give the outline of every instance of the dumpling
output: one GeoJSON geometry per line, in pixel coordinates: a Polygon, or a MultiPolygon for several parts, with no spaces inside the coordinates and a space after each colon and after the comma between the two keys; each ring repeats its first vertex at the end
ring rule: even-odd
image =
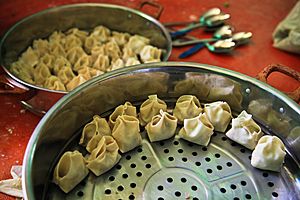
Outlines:
{"type": "Polygon", "coordinates": [[[19,78],[28,83],[34,84],[36,82],[33,79],[34,68],[29,66],[25,64],[21,61],[18,61],[11,64],[10,71],[19,78]]]}
{"type": "Polygon", "coordinates": [[[114,61],[115,60],[119,58],[120,58],[121,54],[121,51],[117,43],[113,40],[110,41],[106,43],[104,48],[105,48],[106,55],[108,55],[110,59],[114,61]]]}
{"type": "Polygon", "coordinates": [[[177,101],[175,107],[173,111],[173,115],[177,118],[179,123],[180,123],[181,125],[185,118],[186,119],[192,118],[197,116],[202,112],[202,108],[199,101],[196,96],[190,95],[182,95],[184,96],[180,96],[177,101]]]}
{"type": "Polygon", "coordinates": [[[97,69],[101,71],[105,72],[109,70],[110,64],[109,57],[105,55],[99,55],[96,60],[93,64],[93,68],[97,69]]]}
{"type": "Polygon", "coordinates": [[[82,48],[77,46],[75,47],[74,47],[68,50],[66,56],[66,57],[71,64],[74,65],[77,61],[80,58],[85,55],[86,55],[86,54],[82,48]]]}
{"type": "Polygon", "coordinates": [[[119,58],[119,59],[116,60],[112,62],[111,66],[111,70],[113,70],[121,68],[125,66],[125,65],[123,60],[119,58]]]}
{"type": "Polygon", "coordinates": [[[80,30],[77,28],[73,28],[69,29],[66,33],[68,35],[73,35],[80,39],[83,45],[85,41],[85,40],[88,35],[88,32],[80,30]]]}
{"type": "Polygon", "coordinates": [[[87,167],[97,176],[98,176],[106,172],[111,169],[114,165],[118,163],[121,157],[119,153],[118,152],[119,148],[118,145],[114,139],[110,136],[103,136],[97,145],[97,146],[91,153],[87,160],[87,167]]]}
{"type": "Polygon", "coordinates": [[[60,44],[64,44],[65,42],[65,36],[66,38],[65,34],[60,31],[56,31],[52,33],[49,37],[49,41],[50,43],[55,42],[60,42],[60,44]]]}
{"type": "Polygon", "coordinates": [[[111,34],[111,31],[106,27],[101,25],[96,27],[95,27],[93,31],[91,32],[91,36],[95,36],[97,39],[98,40],[102,43],[106,42],[108,41],[111,34]]]}
{"type": "Polygon", "coordinates": [[[40,86],[43,85],[47,78],[51,76],[51,73],[49,69],[45,64],[41,63],[37,65],[37,66],[34,70],[33,74],[35,83],[40,86]]]}
{"type": "Polygon", "coordinates": [[[269,170],[279,172],[284,162],[284,158],[286,154],[285,149],[283,142],[278,138],[279,137],[266,135],[260,138],[257,145],[252,153],[251,161],[251,165],[254,167],[265,170],[269,170]]]}
{"type": "Polygon", "coordinates": [[[125,46],[122,50],[122,58],[126,63],[128,59],[131,58],[135,58],[137,61],[137,56],[135,52],[130,48],[126,47],[125,46]]]}
{"type": "Polygon", "coordinates": [[[142,61],[142,62],[146,63],[144,62],[156,61],[160,61],[161,56],[162,52],[161,49],[159,49],[155,47],[150,45],[145,45],[147,46],[144,46],[140,53],[140,57],[142,61]]]}
{"type": "Polygon", "coordinates": [[[101,44],[100,40],[95,36],[91,35],[87,37],[84,44],[84,47],[87,53],[91,53],[91,50],[95,48],[100,46],[101,44]]]}
{"type": "Polygon", "coordinates": [[[33,67],[37,65],[39,61],[39,56],[30,46],[21,56],[19,60],[20,61],[27,65],[31,67],[33,67]]]}
{"type": "Polygon", "coordinates": [[[60,70],[65,67],[67,67],[71,68],[71,64],[67,59],[62,56],[58,56],[60,57],[57,57],[54,63],[53,72],[56,76],[60,70]]]}
{"type": "Polygon", "coordinates": [[[210,138],[213,133],[214,128],[207,118],[206,114],[201,113],[201,114],[193,118],[188,119],[184,119],[184,124],[183,128],[181,128],[178,134],[179,137],[186,140],[197,144],[206,146],[209,144],[210,138]]]}
{"type": "Polygon", "coordinates": [[[62,157],[60,159],[54,170],[54,174],[53,179],[54,183],[58,185],[65,193],[68,193],[88,175],[88,169],[85,162],[84,158],[80,152],[76,151],[72,152],[69,151],[64,153],[62,157]]]}
{"type": "Polygon", "coordinates": [[[82,75],[86,80],[88,80],[96,76],[103,74],[104,72],[101,71],[93,68],[87,67],[85,67],[81,69],[78,72],[78,74],[82,75]]]}
{"type": "Polygon", "coordinates": [[[139,35],[135,35],[130,37],[128,42],[125,46],[128,48],[130,48],[137,54],[139,54],[143,48],[145,46],[149,44],[150,42],[151,41],[147,38],[139,35]]]}
{"type": "Polygon", "coordinates": [[[176,118],[168,113],[163,111],[164,110],[160,110],[160,114],[153,117],[151,121],[147,124],[145,128],[146,130],[150,141],[153,142],[168,139],[174,136],[175,134],[176,129],[177,125],[177,118],[176,118]]]}
{"type": "Polygon", "coordinates": [[[207,117],[214,127],[215,132],[216,131],[225,132],[225,131],[231,120],[232,119],[231,110],[229,106],[226,102],[218,101],[216,102],[215,102],[207,104],[204,105],[204,111],[207,117]]]}
{"type": "Polygon", "coordinates": [[[97,59],[99,56],[100,55],[106,56],[104,55],[106,55],[105,46],[103,45],[99,46],[96,46],[91,49],[91,60],[93,64],[97,59]]]}
{"type": "Polygon", "coordinates": [[[119,147],[121,152],[124,153],[129,151],[140,145],[142,142],[142,138],[140,134],[139,121],[136,117],[127,115],[120,115],[119,117],[118,115],[116,122],[112,131],[112,135],[116,141],[119,147]]]}
{"type": "Polygon", "coordinates": [[[38,40],[34,40],[33,43],[33,48],[37,53],[39,56],[40,57],[41,57],[47,53],[49,53],[49,44],[47,40],[37,39],[38,40]]]}
{"type": "Polygon", "coordinates": [[[47,53],[42,57],[40,59],[38,65],[40,64],[44,64],[46,66],[51,70],[54,68],[55,58],[53,55],[47,53]]]}
{"type": "Polygon", "coordinates": [[[81,84],[87,81],[83,76],[79,74],[80,75],[75,76],[66,86],[67,90],[70,91],[72,90],[81,84]]]}
{"type": "Polygon", "coordinates": [[[115,108],[114,112],[109,116],[109,121],[108,121],[111,128],[113,128],[116,123],[117,117],[123,115],[127,115],[137,117],[136,107],[134,106],[129,102],[125,102],[125,104],[123,105],[121,105],[115,108]]]}
{"type": "Polygon", "coordinates": [[[65,57],[63,56],[65,56],[65,51],[63,47],[60,43],[56,42],[52,42],[54,43],[49,43],[49,50],[50,54],[56,57],[61,56],[65,57]]]}
{"type": "Polygon", "coordinates": [[[74,65],[73,70],[76,71],[77,71],[85,67],[89,67],[90,65],[90,56],[89,56],[85,54],[80,57],[78,59],[74,65]]]}
{"type": "Polygon", "coordinates": [[[131,35],[127,33],[123,33],[114,31],[113,30],[111,39],[115,40],[115,41],[118,45],[118,46],[122,47],[123,46],[128,42],[130,36],[131,35]]]}
{"type": "Polygon", "coordinates": [[[93,115],[93,120],[89,123],[85,125],[84,129],[83,129],[79,144],[83,146],[87,146],[93,136],[98,135],[104,136],[105,135],[111,135],[111,130],[106,120],[97,115],[95,115],[94,117],[93,115]]]}
{"type": "Polygon", "coordinates": [[[51,75],[51,76],[47,78],[44,84],[44,87],[52,90],[57,90],[66,91],[66,89],[64,85],[58,77],[56,76],[51,75]]]}
{"type": "Polygon", "coordinates": [[[167,109],[167,104],[162,100],[157,97],[157,95],[150,95],[146,101],[141,104],[139,116],[140,124],[143,126],[150,122],[155,115],[159,114],[160,110],[166,111],[167,109]]]}
{"type": "Polygon", "coordinates": [[[66,84],[70,82],[75,76],[75,75],[72,70],[71,67],[65,67],[63,68],[59,71],[57,76],[61,81],[64,84],[66,84]]]}
{"type": "Polygon", "coordinates": [[[140,64],[140,62],[137,58],[131,57],[129,58],[128,58],[125,64],[125,66],[128,66],[140,64]]]}
{"type": "Polygon", "coordinates": [[[75,47],[80,47],[82,46],[82,42],[80,38],[79,38],[74,35],[67,35],[65,38],[65,42],[64,47],[66,51],[75,47]]]}
{"type": "Polygon", "coordinates": [[[253,150],[257,144],[258,140],[262,137],[263,133],[261,130],[260,126],[256,124],[254,120],[252,119],[252,115],[247,113],[246,111],[242,111],[238,116],[237,118],[232,119],[232,127],[226,134],[226,136],[230,138],[232,140],[242,145],[251,150],[253,150]]]}

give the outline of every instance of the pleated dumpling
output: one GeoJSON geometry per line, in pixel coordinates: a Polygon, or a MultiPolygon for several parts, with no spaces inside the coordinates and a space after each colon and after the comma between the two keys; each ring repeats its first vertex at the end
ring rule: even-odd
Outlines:
{"type": "Polygon", "coordinates": [[[167,104],[162,100],[157,97],[157,95],[150,95],[146,101],[142,103],[142,104],[140,108],[139,118],[140,122],[141,125],[144,126],[151,121],[152,117],[153,117],[158,114],[161,109],[164,111],[168,110],[167,109],[167,104]]]}
{"type": "Polygon", "coordinates": [[[54,183],[58,185],[65,193],[68,193],[88,175],[88,169],[85,162],[84,158],[80,152],[76,151],[72,152],[69,151],[64,153],[62,157],[60,159],[54,170],[54,174],[53,179],[54,183]]]}
{"type": "Polygon", "coordinates": [[[144,63],[154,61],[160,60],[162,52],[162,50],[150,45],[145,45],[147,46],[144,46],[140,53],[140,57],[141,59],[144,63]]]}
{"type": "Polygon", "coordinates": [[[33,67],[37,65],[39,61],[39,56],[37,52],[30,47],[23,53],[22,54],[19,60],[23,62],[25,64],[31,67],[33,67]]]}
{"type": "Polygon", "coordinates": [[[181,128],[178,134],[179,137],[186,140],[200,145],[207,146],[209,143],[211,136],[213,133],[214,128],[213,126],[207,118],[206,114],[201,113],[201,114],[193,118],[188,119],[184,119],[184,124],[183,128],[181,128]]]}
{"type": "Polygon", "coordinates": [[[112,135],[116,141],[119,147],[121,152],[124,153],[129,151],[140,145],[142,141],[142,138],[140,134],[139,121],[136,117],[127,115],[119,115],[117,119],[113,129],[112,131],[112,135]]]}
{"type": "Polygon", "coordinates": [[[80,39],[74,35],[72,34],[68,35],[65,38],[65,42],[64,47],[66,51],[75,47],[80,47],[82,46],[82,42],[81,39],[80,39]]]}
{"type": "Polygon", "coordinates": [[[73,35],[80,39],[82,43],[84,43],[87,36],[88,36],[88,32],[81,30],[80,30],[77,28],[73,28],[69,29],[66,33],[68,35],[73,35]]]}
{"type": "Polygon", "coordinates": [[[67,53],[66,52],[66,57],[71,64],[74,65],[79,59],[80,58],[85,55],[86,55],[86,54],[83,49],[79,46],[76,46],[70,49],[66,49],[67,53]]]}
{"type": "Polygon", "coordinates": [[[105,51],[107,55],[108,55],[110,59],[114,61],[115,60],[119,58],[120,58],[121,54],[121,51],[117,43],[113,40],[110,41],[105,44],[105,51]]]}
{"type": "Polygon", "coordinates": [[[21,61],[18,61],[11,64],[10,71],[15,75],[24,81],[29,83],[34,84],[35,82],[33,78],[34,68],[29,66],[25,64],[21,61]]]}
{"type": "Polygon", "coordinates": [[[92,49],[93,49],[100,46],[101,45],[101,41],[97,39],[99,38],[95,37],[97,36],[91,35],[87,37],[84,43],[84,48],[87,53],[91,53],[92,49]]]}
{"type": "Polygon", "coordinates": [[[115,108],[114,112],[109,116],[109,124],[112,129],[116,123],[117,117],[123,115],[127,115],[137,117],[136,107],[134,106],[129,102],[125,102],[125,104],[123,105],[121,105],[115,108]]]}
{"type": "Polygon", "coordinates": [[[196,96],[190,95],[182,95],[184,96],[180,96],[177,101],[175,107],[173,111],[173,115],[177,118],[179,123],[180,123],[181,125],[185,118],[186,119],[192,118],[197,116],[202,112],[202,108],[199,101],[196,96]]]}
{"type": "Polygon", "coordinates": [[[284,162],[285,154],[286,156],[285,147],[283,143],[278,137],[274,136],[267,135],[260,138],[257,145],[252,153],[251,160],[251,165],[254,167],[265,170],[269,170],[279,172],[284,162]]]}
{"type": "Polygon", "coordinates": [[[58,56],[54,62],[53,72],[56,76],[60,70],[65,67],[70,67],[71,69],[71,64],[65,57],[61,56],[59,56],[59,58],[58,56]]]}
{"type": "Polygon", "coordinates": [[[111,66],[111,70],[113,70],[121,68],[125,66],[125,65],[123,60],[119,58],[119,59],[116,60],[112,62],[111,66]]]}
{"type": "Polygon", "coordinates": [[[215,102],[207,104],[204,105],[204,111],[207,117],[214,127],[215,132],[216,131],[225,132],[226,129],[230,122],[232,118],[231,110],[229,105],[226,102],[218,101],[216,102],[215,102]]]}
{"type": "Polygon", "coordinates": [[[80,144],[83,146],[87,146],[91,139],[96,135],[100,135],[102,136],[107,135],[111,135],[111,130],[105,118],[101,118],[100,116],[96,115],[94,117],[93,115],[93,120],[87,124],[85,126],[83,129],[79,144],[80,144]]]}
{"type": "Polygon", "coordinates": [[[78,72],[78,74],[82,75],[86,80],[88,80],[96,76],[103,74],[104,72],[101,71],[93,68],[87,67],[85,67],[81,69],[78,72]]]}
{"type": "Polygon", "coordinates": [[[110,66],[110,61],[108,56],[106,55],[99,55],[93,64],[93,68],[97,69],[104,72],[108,71],[108,70],[110,66]]]}
{"type": "Polygon", "coordinates": [[[64,85],[58,77],[56,76],[51,75],[51,76],[47,78],[44,84],[44,87],[49,89],[54,90],[66,91],[66,89],[64,85]]]}
{"type": "Polygon", "coordinates": [[[38,66],[39,64],[43,64],[45,65],[50,69],[52,70],[54,66],[55,58],[56,57],[50,54],[46,53],[43,57],[40,58],[38,66]]]}
{"type": "Polygon", "coordinates": [[[73,69],[75,70],[73,71],[77,71],[85,67],[89,67],[91,65],[90,60],[90,56],[89,56],[85,54],[82,55],[82,56],[78,58],[78,59],[74,65],[73,69]]]}
{"type": "Polygon", "coordinates": [[[72,90],[81,84],[87,81],[80,73],[79,75],[75,76],[66,86],[67,90],[70,91],[72,90]]]}
{"type": "Polygon", "coordinates": [[[261,130],[260,126],[256,124],[254,120],[252,119],[252,115],[247,113],[246,111],[242,111],[238,116],[237,118],[232,119],[232,127],[226,134],[226,136],[230,138],[232,140],[242,145],[251,150],[253,150],[257,144],[258,140],[262,137],[263,133],[261,130]]]}
{"type": "Polygon", "coordinates": [[[118,46],[122,47],[123,46],[128,42],[130,35],[131,34],[119,32],[113,31],[112,33],[112,37],[111,39],[115,40],[115,41],[118,45],[118,46]]]}
{"type": "Polygon", "coordinates": [[[125,64],[125,66],[130,66],[140,64],[140,62],[137,58],[131,57],[129,58],[128,58],[125,64]]]}
{"type": "Polygon", "coordinates": [[[145,46],[149,44],[150,42],[151,41],[147,38],[139,35],[135,35],[130,37],[128,42],[125,46],[128,48],[130,48],[137,54],[139,54],[143,48],[145,46]]]}
{"type": "Polygon", "coordinates": [[[93,31],[92,31],[90,35],[96,37],[97,39],[98,40],[103,43],[108,41],[109,38],[111,34],[110,28],[109,30],[107,27],[101,25],[96,27],[95,27],[93,31]]]}
{"type": "Polygon", "coordinates": [[[150,141],[153,142],[168,139],[174,136],[175,134],[176,129],[177,125],[177,118],[176,118],[168,113],[163,111],[164,110],[160,110],[160,114],[153,117],[151,121],[147,124],[145,128],[146,130],[150,141]]]}
{"type": "Polygon", "coordinates": [[[49,51],[51,54],[52,55],[56,57],[61,56],[65,56],[65,51],[62,45],[58,42],[52,42],[54,43],[49,43],[49,51]]]}
{"type": "Polygon", "coordinates": [[[58,73],[58,75],[57,75],[59,79],[60,79],[63,84],[66,84],[70,82],[75,76],[75,75],[72,70],[71,67],[63,67],[58,73]]]}
{"type": "Polygon", "coordinates": [[[119,148],[118,145],[114,139],[110,136],[103,136],[97,145],[97,146],[91,153],[87,160],[87,167],[97,176],[98,176],[106,172],[111,169],[114,165],[118,163],[121,157],[119,153],[118,152],[119,148]]]}
{"type": "Polygon", "coordinates": [[[34,69],[33,74],[34,80],[37,85],[42,86],[45,82],[47,78],[51,76],[51,73],[49,69],[45,64],[41,63],[34,69]]]}
{"type": "Polygon", "coordinates": [[[40,57],[41,57],[47,53],[49,53],[49,48],[48,46],[49,44],[47,40],[37,39],[38,40],[34,40],[33,43],[33,49],[37,52],[40,57]]]}

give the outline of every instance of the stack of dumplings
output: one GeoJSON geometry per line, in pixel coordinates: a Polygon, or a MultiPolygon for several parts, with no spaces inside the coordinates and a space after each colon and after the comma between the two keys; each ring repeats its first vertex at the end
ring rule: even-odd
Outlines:
{"type": "MultiPolygon", "coordinates": [[[[167,104],[155,94],[154,94],[149,96],[141,105],[138,113],[136,107],[129,102],[125,102],[124,104],[117,107],[107,119],[96,115],[94,116],[92,121],[86,124],[83,129],[79,144],[86,148],[88,153],[84,156],[78,151],[70,152],[72,151],[65,152],[55,168],[53,178],[55,183],[66,193],[70,191],[81,181],[86,177],[89,171],[98,176],[110,170],[119,162],[122,154],[132,150],[142,144],[142,138],[140,130],[140,126],[144,126],[145,130],[150,142],[155,142],[168,139],[175,136],[188,141],[199,145],[208,146],[215,130],[224,134],[232,120],[232,126],[226,133],[227,137],[253,151],[251,161],[251,165],[260,169],[275,171],[279,171],[283,163],[286,154],[284,145],[278,137],[272,136],[264,136],[260,126],[256,124],[251,115],[244,110],[235,118],[232,117],[231,109],[226,102],[219,101],[202,105],[197,97],[192,95],[184,95],[179,97],[173,110],[167,110],[167,104]]],[[[139,51],[144,40],[134,46],[134,51],[139,51]]],[[[99,30],[99,35],[108,34],[99,30]]],[[[123,39],[118,42],[124,44],[123,39]]]]}
{"type": "Polygon", "coordinates": [[[28,47],[26,51],[22,53],[18,60],[10,65],[10,71],[16,76],[27,83],[53,90],[70,91],[79,85],[94,77],[109,71],[128,66],[142,63],[157,62],[161,61],[162,54],[162,50],[150,45],[150,40],[146,37],[113,31],[101,25],[96,27],[90,32],[84,31],[77,28],[71,28],[65,32],[55,31],[46,39],[38,39],[34,40],[32,46],[28,47]]]}

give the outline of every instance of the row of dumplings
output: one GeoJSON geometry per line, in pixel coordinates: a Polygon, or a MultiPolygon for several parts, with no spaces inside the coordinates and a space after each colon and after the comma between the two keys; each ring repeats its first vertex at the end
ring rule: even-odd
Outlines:
{"type": "Polygon", "coordinates": [[[69,91],[86,81],[101,74],[109,71],[127,66],[143,63],[156,62],[161,61],[162,50],[150,45],[150,40],[146,37],[113,31],[103,26],[97,26],[90,33],[76,28],[72,28],[65,32],[56,31],[50,35],[49,39],[38,39],[33,41],[33,45],[29,47],[19,58],[19,59],[10,66],[10,71],[19,78],[28,83],[54,90],[69,91]]]}
{"type": "Polygon", "coordinates": [[[82,132],[79,144],[85,147],[88,153],[85,157],[78,151],[73,152],[69,151],[64,154],[59,161],[54,171],[54,182],[66,193],[73,189],[87,175],[89,170],[98,176],[108,171],[120,160],[121,156],[118,152],[125,153],[142,144],[142,139],[140,131],[140,126],[144,126],[150,142],[161,141],[175,136],[178,124],[183,125],[178,133],[178,137],[200,145],[207,146],[214,131],[225,133],[231,121],[233,126],[226,133],[227,137],[253,151],[251,163],[254,167],[268,170],[279,171],[284,159],[285,153],[284,146],[280,139],[274,136],[264,136],[260,128],[246,111],[241,112],[239,116],[233,119],[230,107],[226,102],[221,101],[205,104],[203,108],[196,96],[190,95],[184,95],[178,98],[175,107],[172,111],[167,110],[167,104],[155,95],[150,95],[146,101],[141,104],[139,114],[135,106],[128,102],[115,108],[114,112],[106,119],[99,116],[95,115],[90,123],[86,124],[82,132]],[[65,166],[69,166],[67,171],[65,166]]]}

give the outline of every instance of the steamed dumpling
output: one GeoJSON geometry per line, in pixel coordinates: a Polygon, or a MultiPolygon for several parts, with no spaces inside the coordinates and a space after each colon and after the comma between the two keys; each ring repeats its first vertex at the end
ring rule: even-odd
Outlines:
{"type": "Polygon", "coordinates": [[[89,123],[85,125],[84,129],[83,129],[79,144],[84,145],[82,146],[87,146],[91,139],[96,135],[100,135],[102,136],[107,135],[111,135],[111,130],[105,118],[101,118],[100,116],[96,115],[94,117],[93,115],[93,120],[89,123]]]}
{"type": "Polygon", "coordinates": [[[251,150],[253,150],[257,144],[258,140],[262,137],[263,133],[261,130],[260,126],[256,124],[254,120],[252,119],[252,115],[247,113],[246,111],[242,111],[238,116],[238,117],[233,119],[232,122],[232,127],[226,134],[226,136],[230,138],[232,140],[242,145],[251,150]]]}
{"type": "Polygon", "coordinates": [[[118,152],[119,148],[118,145],[114,139],[110,136],[103,136],[97,145],[97,146],[91,153],[87,160],[87,167],[97,176],[98,176],[106,172],[111,169],[114,165],[118,163],[121,157],[119,153],[118,152]]]}
{"type": "Polygon", "coordinates": [[[143,126],[150,122],[152,118],[153,117],[158,114],[161,109],[164,111],[168,110],[167,109],[167,106],[165,102],[157,97],[157,95],[150,95],[146,101],[142,103],[141,107],[140,108],[140,112],[139,116],[140,124],[143,126]]]}
{"type": "Polygon", "coordinates": [[[72,152],[68,151],[63,154],[54,170],[54,174],[53,181],[66,193],[70,192],[74,187],[78,184],[87,176],[88,172],[84,158],[80,152],[76,151],[72,152]]]}
{"type": "Polygon", "coordinates": [[[159,61],[162,53],[162,50],[150,45],[145,45],[147,46],[144,46],[140,53],[140,57],[143,62],[146,63],[153,61],[159,61]]]}
{"type": "Polygon", "coordinates": [[[251,164],[252,166],[260,169],[267,170],[275,171],[279,172],[284,162],[284,158],[286,154],[284,145],[283,142],[278,138],[279,137],[266,135],[266,136],[261,137],[259,141],[252,154],[251,160],[251,164]]]}
{"type": "Polygon", "coordinates": [[[206,114],[201,114],[193,118],[188,119],[184,119],[184,125],[182,129],[180,129],[178,136],[181,138],[196,144],[207,146],[209,144],[210,138],[213,133],[214,128],[212,124],[209,121],[206,116],[206,114]]]}
{"type": "Polygon", "coordinates": [[[123,115],[127,115],[137,117],[136,107],[134,106],[129,102],[125,102],[125,104],[123,105],[121,105],[115,108],[114,112],[109,116],[109,124],[112,129],[116,123],[117,117],[123,115]]]}
{"type": "Polygon", "coordinates": [[[48,77],[45,82],[44,85],[44,87],[49,89],[54,90],[66,91],[66,89],[64,85],[61,81],[57,76],[53,76],[53,75],[49,77],[48,77]]]}
{"type": "Polygon", "coordinates": [[[151,41],[147,38],[139,35],[135,35],[130,37],[128,42],[125,46],[128,48],[130,48],[137,54],[139,54],[143,48],[145,46],[149,44],[150,42],[151,41]]]}
{"type": "Polygon", "coordinates": [[[142,141],[142,138],[140,134],[139,121],[136,117],[127,115],[120,115],[119,117],[118,115],[116,122],[112,131],[112,135],[116,141],[119,147],[121,152],[124,153],[129,151],[140,145],[142,141]]]}
{"type": "Polygon", "coordinates": [[[214,127],[214,130],[222,132],[226,132],[225,131],[230,122],[232,117],[231,112],[231,110],[229,106],[226,102],[219,101],[214,103],[206,104],[204,106],[204,112],[205,112],[207,117],[214,127]]]}
{"type": "Polygon", "coordinates": [[[151,142],[163,140],[173,137],[175,134],[176,129],[177,125],[177,118],[176,118],[168,113],[163,111],[164,110],[160,110],[160,114],[155,116],[152,118],[151,122],[148,123],[145,128],[147,132],[149,139],[151,142]]]}
{"type": "Polygon", "coordinates": [[[66,86],[67,90],[70,91],[74,89],[78,86],[87,81],[80,73],[79,75],[75,76],[66,86]]]}
{"type": "Polygon", "coordinates": [[[178,120],[179,123],[181,123],[186,119],[192,118],[198,116],[202,111],[202,109],[199,101],[196,96],[190,95],[184,95],[180,97],[179,97],[177,101],[174,109],[173,114],[178,120]]]}

